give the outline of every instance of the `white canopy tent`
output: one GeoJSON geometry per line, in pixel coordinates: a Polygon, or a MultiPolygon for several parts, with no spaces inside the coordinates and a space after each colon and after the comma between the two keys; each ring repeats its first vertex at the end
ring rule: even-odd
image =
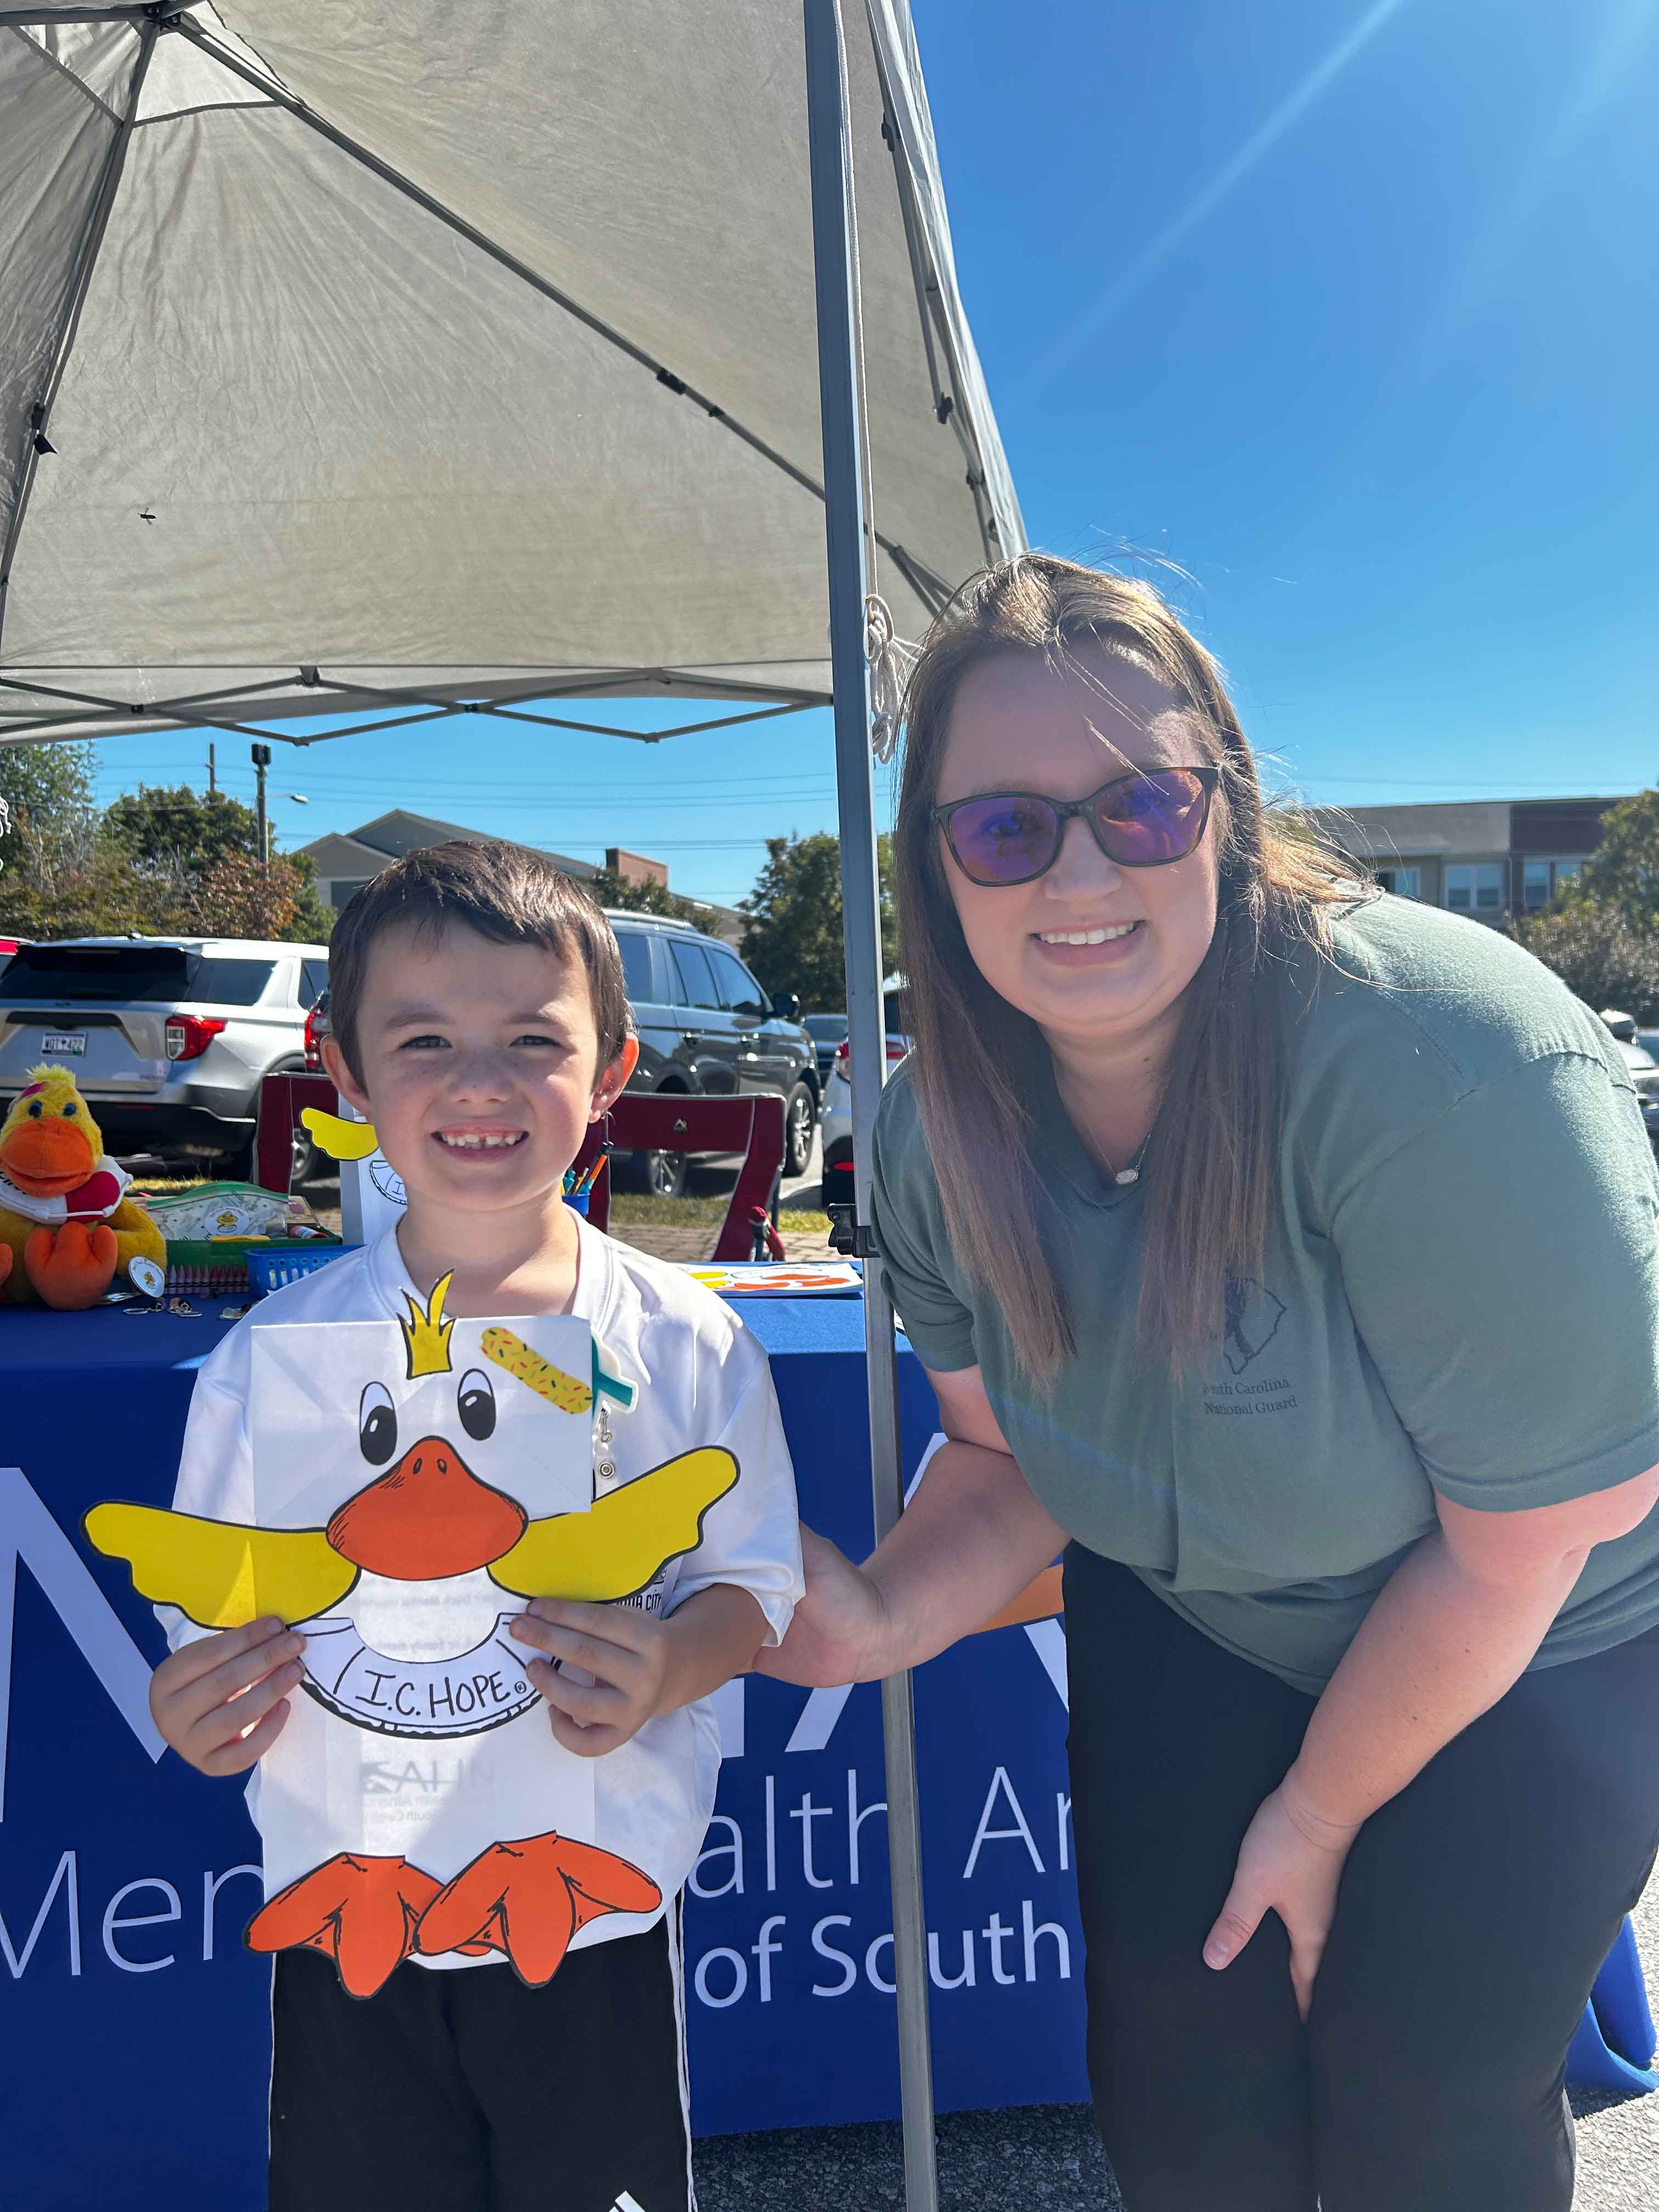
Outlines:
{"type": "MultiPolygon", "coordinates": [[[[830,694],[801,20],[793,0],[558,1],[410,0],[394,12],[357,0],[53,7],[0,8],[0,737],[30,738],[358,710],[622,692],[714,696],[742,706],[820,702],[830,694]]],[[[1019,514],[957,291],[930,121],[905,0],[860,0],[847,59],[859,208],[874,582],[910,636],[965,573],[1022,543],[1019,514]]]]}
{"type": "MultiPolygon", "coordinates": [[[[0,6],[0,744],[203,726],[298,743],[464,711],[592,732],[536,702],[610,694],[717,700],[720,714],[688,724],[677,706],[651,738],[835,700],[860,1213],[867,1220],[870,1139],[884,1065],[871,772],[866,594],[879,592],[900,634],[915,635],[967,573],[1024,544],[1020,515],[957,286],[936,149],[906,0],[563,0],[530,8],[505,0],[238,0],[84,5],[0,6]]],[[[908,2204],[935,2205],[925,1955],[908,1678],[884,1685],[908,2204]]],[[[865,1303],[877,1530],[901,1509],[891,1315],[872,1270],[865,1303]]]]}

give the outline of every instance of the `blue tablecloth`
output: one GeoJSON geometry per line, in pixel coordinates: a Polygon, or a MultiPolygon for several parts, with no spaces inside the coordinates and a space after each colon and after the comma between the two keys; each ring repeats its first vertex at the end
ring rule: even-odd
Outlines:
{"type": "MultiPolygon", "coordinates": [[[[195,1368],[224,1332],[218,1304],[201,1301],[200,1318],[0,1314],[6,1408],[0,1486],[0,2014],[5,2031],[0,2117],[8,2199],[39,2212],[160,2212],[183,2201],[216,2212],[253,2212],[262,2202],[268,1969],[239,1942],[258,1896],[257,1845],[237,1789],[153,1756],[143,1692],[162,1638],[122,1568],[92,1553],[79,1534],[84,1509],[105,1496],[167,1500],[195,1368]]],[[[688,2002],[696,2124],[703,2132],[891,2116],[896,2074],[878,1699],[873,1687],[812,1694],[754,1679],[722,1694],[724,1761],[718,1809],[686,1905],[688,2002]]],[[[938,2094],[943,2110],[1083,2098],[1081,1954],[1070,1863],[1062,1631],[1048,1622],[972,1638],[920,1672],[917,1695],[938,2094]]],[[[867,1547],[871,1513],[860,1308],[853,1299],[748,1304],[744,1316],[770,1352],[806,1519],[855,1553],[867,1547]]],[[[1629,1941],[1607,1968],[1574,2051],[1574,2078],[1652,2087],[1653,2030],[1629,1941]]],[[[907,1471],[934,1432],[937,1409],[920,1364],[901,1346],[900,1381],[907,1471]]]]}
{"type": "MultiPolygon", "coordinates": [[[[0,1655],[17,1552],[15,1623],[0,1857],[0,1996],[7,2055],[0,2081],[6,2200],[49,2212],[116,2203],[126,2212],[192,2203],[214,2212],[252,2212],[263,2203],[268,1966],[241,1949],[240,1933],[258,1899],[257,1845],[236,1784],[207,1780],[141,1742],[148,1670],[164,1649],[157,1624],[119,1566],[89,1552],[80,1516],[101,1497],[168,1500],[195,1368],[224,1333],[214,1301],[198,1317],[0,1314],[6,1411],[0,1478],[0,1655]]],[[[815,1694],[754,1679],[722,1694],[724,1762],[718,1812],[687,1903],[686,1945],[695,2123],[702,2132],[890,2116],[897,2104],[879,1700],[874,1687],[815,1694]]],[[[942,2108],[1083,2098],[1081,1954],[1069,1862],[1061,1632],[1052,1623],[974,1638],[918,1678],[930,1926],[936,1931],[935,2057],[942,2108]]],[[[747,1304],[744,1316],[770,1351],[806,1519],[856,1553],[868,1548],[871,1513],[860,1308],[856,1299],[747,1304]]],[[[900,1371],[908,1467],[914,1468],[936,1426],[927,1377],[906,1349],[900,1371]]]]}

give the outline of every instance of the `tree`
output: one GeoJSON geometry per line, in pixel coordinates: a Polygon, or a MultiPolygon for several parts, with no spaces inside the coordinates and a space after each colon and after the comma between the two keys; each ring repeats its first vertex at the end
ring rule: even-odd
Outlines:
{"type": "MultiPolygon", "coordinates": [[[[750,896],[739,903],[747,918],[741,950],[768,991],[793,990],[808,1010],[837,1011],[845,1006],[845,973],[839,839],[824,831],[803,839],[768,839],[768,860],[750,896]]],[[[890,974],[897,963],[896,927],[889,886],[891,874],[890,840],[878,838],[883,975],[890,974]]]]}
{"type": "MultiPolygon", "coordinates": [[[[327,945],[337,916],[334,909],[324,902],[317,889],[315,864],[307,854],[296,853],[280,856],[282,866],[294,871],[296,878],[294,911],[287,929],[276,933],[285,940],[327,945]]],[[[278,865],[278,856],[273,855],[272,866],[278,865]]]]}
{"type": "Polygon", "coordinates": [[[204,876],[225,853],[239,853],[258,858],[258,819],[253,809],[219,791],[199,794],[185,783],[173,787],[140,786],[137,793],[122,793],[104,812],[104,830],[111,842],[137,861],[179,860],[193,875],[204,876]]]}
{"type": "Polygon", "coordinates": [[[0,806],[6,818],[0,822],[0,868],[14,866],[21,853],[23,838],[32,830],[39,834],[82,824],[93,813],[94,753],[90,743],[0,746],[0,806]]]}
{"type": "Polygon", "coordinates": [[[219,855],[192,888],[193,933],[223,937],[325,942],[329,932],[295,927],[307,890],[315,903],[314,880],[307,884],[306,872],[293,856],[273,856],[268,869],[262,869],[255,855],[228,849],[219,855]]]}
{"type": "Polygon", "coordinates": [[[158,873],[178,884],[181,894],[173,917],[162,927],[191,933],[327,943],[335,917],[317,893],[313,863],[306,855],[272,856],[268,880],[260,869],[258,817],[253,809],[221,792],[198,793],[185,783],[176,787],[146,787],[117,798],[103,814],[103,834],[112,848],[126,857],[142,875],[158,873]]]}
{"type": "Polygon", "coordinates": [[[1659,930],[1659,791],[1650,788],[1613,806],[1603,818],[1598,849],[1585,863],[1577,886],[1577,894],[1618,908],[1635,930],[1659,930]]]}
{"type": "MultiPolygon", "coordinates": [[[[122,933],[252,937],[325,944],[335,918],[318,896],[313,865],[305,855],[273,856],[268,877],[259,867],[254,811],[221,793],[198,794],[186,786],[124,793],[100,817],[90,806],[90,766],[74,758],[65,763],[26,762],[11,774],[8,805],[15,793],[18,823],[0,848],[7,863],[0,875],[0,933],[34,939],[122,933]]],[[[19,753],[80,755],[89,747],[0,749],[0,780],[19,753]]]]}
{"type": "Polygon", "coordinates": [[[1638,1022],[1659,1021],[1659,932],[1635,927],[1620,906],[1578,892],[1560,899],[1541,915],[1506,923],[1506,932],[1554,972],[1577,997],[1595,1011],[1614,1008],[1632,1014],[1638,1022]]]}
{"type": "Polygon", "coordinates": [[[179,869],[136,862],[100,837],[97,817],[89,814],[46,826],[31,817],[14,841],[14,853],[0,878],[0,933],[35,939],[138,932],[163,934],[190,925],[180,917],[191,888],[188,878],[179,869]]]}
{"type": "Polygon", "coordinates": [[[598,902],[603,907],[658,914],[697,924],[701,919],[696,904],[653,880],[641,881],[622,876],[608,869],[600,869],[588,887],[598,902]]]}

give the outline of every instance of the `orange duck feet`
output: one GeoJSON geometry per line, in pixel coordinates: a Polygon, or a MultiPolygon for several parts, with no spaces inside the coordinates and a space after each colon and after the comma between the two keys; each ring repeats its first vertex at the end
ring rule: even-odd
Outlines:
{"type": "Polygon", "coordinates": [[[650,1912],[662,1902],[659,1887],[631,1863],[594,1845],[562,1838],[552,1832],[532,1838],[491,1844],[445,1887],[422,1914],[416,1942],[423,1954],[498,1948],[504,1951],[521,1981],[536,1987],[552,1978],[574,1933],[606,1911],[650,1912]]]}
{"type": "Polygon", "coordinates": [[[25,1270],[38,1297],[49,1307],[64,1310],[88,1309],[100,1298],[112,1280],[119,1253],[115,1232],[102,1222],[89,1225],[78,1221],[67,1221],[55,1230],[41,1224],[30,1231],[22,1248],[25,1270]]]}
{"type": "Polygon", "coordinates": [[[346,1991],[356,1998],[371,1997],[415,1948],[416,1923],[441,1892],[437,1881],[400,1856],[366,1856],[341,1853],[287,1887],[264,1906],[247,1927],[245,1942],[253,1952],[273,1952],[289,1948],[312,1948],[333,1959],[346,1991]]]}

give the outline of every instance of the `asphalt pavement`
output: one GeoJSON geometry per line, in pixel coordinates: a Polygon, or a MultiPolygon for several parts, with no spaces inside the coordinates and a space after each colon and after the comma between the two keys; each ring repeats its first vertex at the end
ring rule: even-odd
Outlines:
{"type": "MultiPolygon", "coordinates": [[[[937,2127],[940,2212],[1121,2212],[1123,2203],[1096,2135],[1089,2106],[1049,2106],[942,2116],[937,2127]]],[[[696,2177],[699,2212],[886,2212],[904,2203],[902,2154],[897,2124],[864,2124],[704,2139],[696,2145],[696,2177]]],[[[1659,2094],[1618,2099],[1575,2093],[1579,2172],[1573,2212],[1653,2212],[1659,2204],[1659,2094]]],[[[1659,1880],[1655,1880],[1634,1917],[1650,1990],[1659,2002],[1659,1880]]],[[[1194,2207],[1189,2212],[1226,2212],[1226,2207],[1194,2207]]]]}

